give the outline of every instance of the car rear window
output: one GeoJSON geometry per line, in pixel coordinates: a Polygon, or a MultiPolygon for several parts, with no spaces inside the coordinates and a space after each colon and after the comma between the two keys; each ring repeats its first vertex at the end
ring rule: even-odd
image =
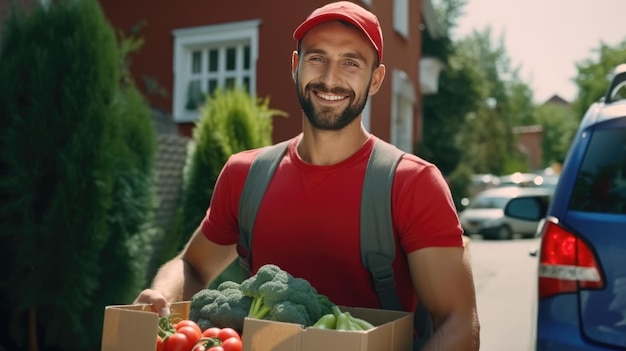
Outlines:
{"type": "Polygon", "coordinates": [[[575,184],[569,206],[570,210],[619,214],[626,214],[626,128],[603,129],[596,130],[592,135],[579,172],[575,184]]]}
{"type": "Polygon", "coordinates": [[[468,208],[479,209],[503,209],[506,205],[510,199],[510,197],[478,197],[472,202],[471,202],[468,208]]]}

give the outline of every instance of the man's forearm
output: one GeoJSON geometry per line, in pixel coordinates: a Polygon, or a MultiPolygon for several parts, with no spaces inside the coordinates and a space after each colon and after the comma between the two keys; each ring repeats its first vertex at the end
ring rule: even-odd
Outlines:
{"type": "Polygon", "coordinates": [[[470,327],[466,321],[457,321],[455,326],[455,321],[449,320],[437,329],[428,342],[422,350],[426,351],[445,350],[460,350],[475,351],[479,350],[480,343],[479,338],[479,325],[476,318],[470,327]]]}
{"type": "Polygon", "coordinates": [[[208,284],[203,283],[191,266],[180,257],[176,257],[161,267],[157,273],[152,284],[152,289],[159,291],[171,302],[177,301],[190,300],[193,295],[200,290],[206,288],[208,284]]]}

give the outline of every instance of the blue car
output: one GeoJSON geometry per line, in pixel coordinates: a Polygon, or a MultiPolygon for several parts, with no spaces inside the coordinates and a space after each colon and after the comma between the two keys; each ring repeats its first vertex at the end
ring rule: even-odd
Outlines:
{"type": "MultiPolygon", "coordinates": [[[[538,257],[538,285],[536,309],[536,350],[626,350],[626,93],[626,65],[621,65],[616,69],[614,77],[604,98],[590,107],[581,122],[566,159],[551,202],[538,230],[541,241],[538,257]]],[[[505,216],[532,220],[541,206],[546,206],[538,198],[528,197],[511,200],[505,209],[505,216]]]]}

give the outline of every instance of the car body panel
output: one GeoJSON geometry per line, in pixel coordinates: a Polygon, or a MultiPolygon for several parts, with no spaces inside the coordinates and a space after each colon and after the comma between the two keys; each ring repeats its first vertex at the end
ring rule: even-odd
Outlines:
{"type": "Polygon", "coordinates": [[[604,109],[601,103],[592,105],[580,125],[566,159],[547,215],[556,218],[561,226],[584,241],[594,253],[599,264],[604,282],[602,289],[582,289],[575,293],[565,293],[538,300],[536,314],[536,350],[614,350],[626,348],[626,116],[626,102],[620,101],[604,109]],[[618,169],[622,162],[623,170],[618,169]]]}

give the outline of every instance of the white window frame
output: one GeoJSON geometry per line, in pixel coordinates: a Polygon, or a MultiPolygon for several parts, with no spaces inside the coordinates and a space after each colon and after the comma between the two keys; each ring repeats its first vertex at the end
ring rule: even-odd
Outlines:
{"type": "MultiPolygon", "coordinates": [[[[252,20],[205,26],[176,29],[172,32],[174,39],[174,50],[173,69],[174,81],[172,107],[173,120],[177,122],[192,122],[197,120],[199,116],[199,111],[190,111],[185,108],[187,100],[187,91],[191,76],[191,58],[193,52],[214,47],[230,47],[233,43],[244,42],[250,46],[250,68],[246,72],[236,71],[237,81],[241,84],[242,75],[249,79],[249,91],[253,96],[256,92],[256,66],[258,58],[259,44],[258,33],[261,20],[252,20]]],[[[226,76],[219,72],[216,77],[219,82],[219,87],[222,88],[226,76]]],[[[239,60],[243,55],[237,55],[239,60]]]]}
{"type": "Polygon", "coordinates": [[[409,39],[409,0],[393,0],[393,24],[394,30],[405,38],[409,39]]]}
{"type": "Polygon", "coordinates": [[[392,74],[392,96],[390,128],[391,133],[390,138],[390,142],[400,149],[409,152],[413,152],[413,147],[414,113],[417,100],[416,95],[416,91],[413,83],[404,71],[395,69],[392,74]]]}

